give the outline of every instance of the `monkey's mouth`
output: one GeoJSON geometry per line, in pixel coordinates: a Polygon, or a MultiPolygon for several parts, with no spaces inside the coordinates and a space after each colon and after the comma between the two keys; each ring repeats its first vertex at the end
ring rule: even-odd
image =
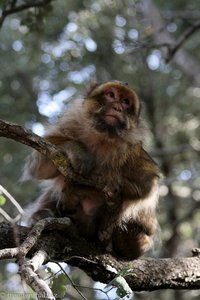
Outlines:
{"type": "Polygon", "coordinates": [[[120,119],[117,115],[111,114],[106,114],[104,117],[104,119],[106,123],[107,124],[112,126],[116,126],[118,123],[119,125],[120,119]]]}
{"type": "Polygon", "coordinates": [[[103,116],[96,116],[95,121],[95,129],[100,132],[104,132],[108,133],[110,137],[115,137],[119,135],[120,135],[121,131],[123,131],[126,127],[126,126],[125,122],[122,122],[118,116],[115,115],[117,114],[107,114],[103,116]]]}

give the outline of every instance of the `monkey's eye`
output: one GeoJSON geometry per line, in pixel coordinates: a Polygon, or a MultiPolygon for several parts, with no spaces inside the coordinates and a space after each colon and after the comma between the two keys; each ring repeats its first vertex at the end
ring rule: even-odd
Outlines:
{"type": "Polygon", "coordinates": [[[130,106],[130,100],[127,98],[125,98],[121,100],[121,103],[127,106],[130,106]]]}
{"type": "Polygon", "coordinates": [[[114,92],[110,91],[109,90],[106,94],[107,96],[111,98],[115,98],[115,96],[114,92]]]}

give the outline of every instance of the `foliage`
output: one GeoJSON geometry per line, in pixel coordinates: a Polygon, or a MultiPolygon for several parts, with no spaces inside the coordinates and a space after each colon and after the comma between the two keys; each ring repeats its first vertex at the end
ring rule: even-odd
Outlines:
{"type": "Polygon", "coordinates": [[[6,198],[2,195],[0,195],[0,206],[3,206],[6,202],[6,198]]]}
{"type": "MultiPolygon", "coordinates": [[[[175,44],[188,28],[199,20],[199,2],[194,0],[165,1],[161,0],[149,1],[160,13],[161,18],[160,31],[156,31],[144,11],[145,1],[122,0],[124,1],[102,0],[68,1],[53,1],[42,7],[31,8],[6,16],[0,32],[0,118],[24,125],[39,134],[43,134],[45,122],[54,123],[66,104],[73,98],[84,95],[87,86],[91,80],[105,81],[109,79],[115,79],[128,82],[138,93],[144,104],[143,112],[153,132],[147,139],[147,145],[151,150],[162,169],[164,176],[160,189],[161,199],[159,207],[159,217],[162,231],[161,236],[163,242],[158,253],[162,256],[188,255],[191,249],[200,243],[199,233],[200,195],[199,185],[200,181],[199,143],[200,129],[200,80],[195,74],[195,69],[200,68],[200,36],[198,30],[185,41],[174,57],[169,57],[169,49],[153,37],[164,30],[171,39],[171,47],[175,44]],[[182,66],[178,63],[182,56],[182,66]],[[170,58],[167,64],[165,58],[170,58]]],[[[35,199],[39,187],[31,183],[17,184],[25,158],[31,149],[9,140],[1,139],[0,146],[0,182],[20,203],[25,205],[35,199]]],[[[148,299],[194,299],[199,296],[199,292],[182,293],[165,291],[148,295],[148,299]]],[[[4,204],[4,199],[0,195],[0,204],[11,210],[8,201],[4,204]]],[[[13,1],[0,1],[1,9],[13,1]]],[[[35,2],[35,1],[16,1],[20,4],[35,2]]],[[[141,294],[137,299],[142,299],[141,294]]]]}
{"type": "Polygon", "coordinates": [[[129,286],[126,280],[126,277],[129,276],[135,276],[135,275],[132,268],[129,266],[126,268],[125,268],[119,272],[115,278],[111,281],[110,282],[106,287],[107,288],[113,286],[115,286],[117,289],[115,294],[121,298],[125,297],[130,298],[130,296],[132,293],[132,291],[129,286]]]}

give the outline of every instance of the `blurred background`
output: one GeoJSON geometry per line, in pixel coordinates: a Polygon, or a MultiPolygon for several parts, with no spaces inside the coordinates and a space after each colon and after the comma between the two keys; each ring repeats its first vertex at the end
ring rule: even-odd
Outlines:
{"type": "MultiPolygon", "coordinates": [[[[160,201],[158,209],[158,215],[161,228],[160,239],[152,255],[160,257],[174,257],[191,256],[192,248],[199,247],[200,237],[200,111],[200,0],[166,0],[123,0],[119,1],[109,0],[75,0],[39,1],[45,4],[37,8],[36,1],[0,1],[0,10],[8,13],[1,14],[0,23],[0,118],[29,128],[39,135],[43,134],[47,123],[55,123],[58,116],[68,102],[75,98],[83,97],[91,80],[102,82],[113,79],[128,82],[129,86],[136,90],[143,104],[143,115],[149,125],[152,132],[144,142],[146,148],[160,165],[163,175],[160,185],[160,201]],[[15,13],[14,8],[18,6],[25,8],[15,13]]],[[[19,183],[19,179],[26,155],[31,152],[29,148],[12,140],[0,138],[0,184],[9,191],[18,202],[24,207],[36,198],[39,191],[38,185],[31,183],[19,183]]],[[[20,281],[14,262],[0,262],[0,290],[12,293],[24,292],[24,288],[20,281]]],[[[135,293],[128,299],[189,300],[200,300],[200,291],[184,291],[164,290],[147,293],[135,293]]],[[[67,267],[66,271],[78,285],[93,287],[93,282],[81,271],[67,267]]],[[[94,290],[84,289],[83,293],[87,299],[119,299],[112,291],[109,295],[94,290]]],[[[72,287],[67,289],[65,299],[82,299],[72,287]]],[[[1,201],[2,207],[13,217],[16,212],[8,201],[1,201]]],[[[53,266],[51,272],[57,272],[58,267],[53,266]]],[[[95,287],[104,288],[96,282],[95,287]]],[[[6,293],[4,299],[10,299],[6,293]]]]}

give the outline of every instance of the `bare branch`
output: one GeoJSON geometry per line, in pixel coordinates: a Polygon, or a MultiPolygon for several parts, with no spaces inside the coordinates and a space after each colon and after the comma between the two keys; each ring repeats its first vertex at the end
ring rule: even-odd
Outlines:
{"type": "Polygon", "coordinates": [[[24,211],[20,205],[19,204],[9,192],[1,185],[0,186],[0,192],[2,192],[12,203],[17,209],[20,214],[22,215],[24,212],[24,211]]]}
{"type": "Polygon", "coordinates": [[[6,220],[11,223],[14,224],[20,220],[22,216],[23,215],[19,214],[14,218],[11,218],[7,212],[0,207],[0,213],[5,219],[6,220]]]}
{"type": "Polygon", "coordinates": [[[42,231],[46,228],[51,228],[49,227],[58,228],[65,228],[70,226],[71,222],[69,218],[47,218],[41,220],[37,222],[29,233],[27,237],[23,243],[18,247],[15,248],[5,249],[0,250],[0,259],[7,258],[17,258],[18,255],[24,256],[28,255],[27,254],[37,242],[41,235],[42,231]]]}
{"type": "MultiPolygon", "coordinates": [[[[54,300],[56,299],[53,294],[47,283],[39,277],[39,275],[35,273],[30,262],[31,261],[26,262],[26,261],[24,258],[19,260],[19,262],[20,272],[22,277],[25,281],[37,294],[37,299],[40,300],[54,300]]],[[[38,254],[36,254],[33,258],[33,260],[36,260],[38,254]]]]}
{"type": "Polygon", "coordinates": [[[54,300],[56,299],[53,294],[47,283],[39,277],[40,276],[34,272],[37,271],[37,270],[43,263],[48,257],[47,253],[43,251],[39,250],[33,257],[31,260],[26,261],[24,257],[19,258],[19,262],[20,272],[22,277],[25,281],[37,294],[37,296],[38,300],[42,299],[43,300],[54,300]]]}
{"type": "Polygon", "coordinates": [[[35,246],[39,239],[43,230],[49,227],[57,228],[57,227],[61,228],[65,228],[67,232],[66,227],[70,226],[71,222],[69,218],[48,218],[39,221],[28,234],[24,242],[20,246],[13,248],[0,250],[0,259],[7,258],[17,258],[20,270],[21,276],[30,287],[37,293],[38,299],[55,300],[55,298],[47,283],[38,276],[35,272],[48,258],[48,254],[43,250],[39,249],[37,253],[33,255],[32,260],[26,261],[26,256],[29,251],[35,246]]]}
{"type": "Polygon", "coordinates": [[[48,257],[47,253],[45,251],[39,250],[40,251],[36,252],[34,256],[28,261],[28,265],[32,267],[32,268],[35,272],[41,267],[43,263],[47,261],[48,257]]]}
{"type": "Polygon", "coordinates": [[[185,31],[180,37],[176,43],[168,49],[169,53],[167,59],[166,57],[166,62],[169,63],[172,58],[173,58],[176,53],[182,46],[187,40],[190,36],[194,34],[196,31],[200,29],[200,22],[196,22],[198,23],[192,25],[188,28],[185,31]]]}

